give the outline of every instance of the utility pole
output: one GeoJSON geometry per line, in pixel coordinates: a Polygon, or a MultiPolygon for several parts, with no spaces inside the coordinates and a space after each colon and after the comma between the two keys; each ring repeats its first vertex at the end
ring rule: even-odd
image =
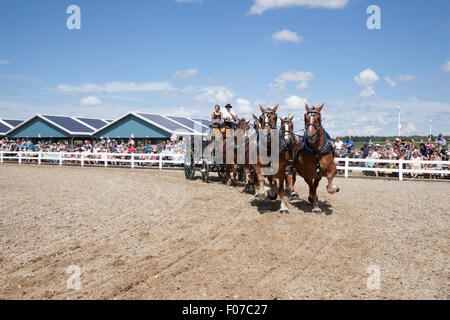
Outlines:
{"type": "Polygon", "coordinates": [[[397,106],[398,112],[398,126],[397,124],[398,130],[398,137],[401,136],[401,115],[400,110],[401,112],[401,106],[397,106]]]}

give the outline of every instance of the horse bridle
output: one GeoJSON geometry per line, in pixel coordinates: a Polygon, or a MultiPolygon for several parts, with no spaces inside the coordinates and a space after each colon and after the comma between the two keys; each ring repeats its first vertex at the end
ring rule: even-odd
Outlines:
{"type": "Polygon", "coordinates": [[[276,112],[272,111],[264,111],[260,117],[260,120],[261,128],[265,128],[267,125],[270,126],[271,129],[275,129],[278,120],[278,116],[276,112]],[[268,122],[268,114],[271,115],[275,115],[275,127],[271,127],[273,126],[268,122]],[[263,120],[264,118],[264,122],[263,124],[263,120]]]}
{"type": "Polygon", "coordinates": [[[320,112],[317,110],[312,109],[306,113],[305,114],[304,118],[305,122],[305,135],[307,130],[311,125],[315,130],[313,136],[314,138],[317,134],[318,130],[322,127],[321,122],[320,112]],[[315,124],[315,121],[311,121],[312,119],[316,119],[315,116],[318,115],[319,115],[318,119],[318,125],[315,124]],[[306,118],[308,114],[311,114],[309,124],[306,123],[307,119],[308,118],[306,118]]]}
{"type": "Polygon", "coordinates": [[[284,138],[287,135],[291,136],[295,134],[294,133],[289,131],[285,126],[293,123],[293,121],[288,119],[284,120],[281,117],[280,122],[281,120],[281,126],[280,131],[284,131],[284,138]]]}

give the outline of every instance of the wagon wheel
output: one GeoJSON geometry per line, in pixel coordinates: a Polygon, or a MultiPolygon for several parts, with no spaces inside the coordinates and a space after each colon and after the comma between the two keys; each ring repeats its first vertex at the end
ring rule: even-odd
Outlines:
{"type": "Polygon", "coordinates": [[[206,160],[203,160],[201,166],[201,170],[202,178],[203,182],[208,182],[209,174],[209,165],[206,160]]]}
{"type": "Polygon", "coordinates": [[[195,173],[195,169],[194,156],[192,152],[191,152],[189,157],[187,157],[185,158],[184,169],[186,179],[192,180],[194,177],[195,173]]]}
{"type": "Polygon", "coordinates": [[[223,165],[217,165],[216,168],[217,168],[217,172],[219,177],[222,181],[223,182],[227,181],[226,180],[226,174],[225,169],[223,165]]]}
{"type": "Polygon", "coordinates": [[[238,171],[238,179],[240,182],[244,182],[246,177],[245,174],[244,169],[241,167],[238,171]]]}

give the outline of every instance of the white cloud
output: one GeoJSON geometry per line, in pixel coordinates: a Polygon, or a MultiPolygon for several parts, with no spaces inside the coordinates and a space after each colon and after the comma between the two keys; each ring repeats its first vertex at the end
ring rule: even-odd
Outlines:
{"type": "Polygon", "coordinates": [[[188,110],[183,107],[180,107],[175,110],[169,113],[168,115],[181,116],[192,117],[197,115],[198,113],[196,109],[190,109],[188,110]]]}
{"type": "Polygon", "coordinates": [[[384,79],[391,87],[395,87],[397,85],[396,80],[395,82],[392,78],[388,77],[385,77],[384,79]]]}
{"type": "Polygon", "coordinates": [[[407,74],[405,75],[399,75],[395,77],[396,80],[406,82],[412,81],[416,78],[412,75],[407,74]]]}
{"type": "Polygon", "coordinates": [[[224,103],[228,102],[233,98],[234,94],[229,90],[225,87],[221,86],[217,86],[219,87],[206,87],[199,90],[204,91],[192,99],[194,102],[206,104],[209,103],[213,104],[218,103],[224,103]]]}
{"type": "Polygon", "coordinates": [[[376,94],[374,89],[373,86],[369,86],[365,88],[359,93],[358,97],[363,98],[367,98],[374,97],[376,94]]]}
{"type": "Polygon", "coordinates": [[[80,104],[83,106],[98,106],[102,105],[102,101],[98,98],[96,97],[91,96],[84,98],[80,100],[80,104]]]}
{"type": "Polygon", "coordinates": [[[286,108],[288,110],[304,110],[305,104],[306,103],[308,103],[306,99],[295,95],[291,95],[291,96],[285,99],[284,103],[283,108],[286,108]]]}
{"type": "Polygon", "coordinates": [[[441,70],[444,72],[449,73],[450,71],[450,61],[448,61],[442,65],[441,70]]]}
{"type": "Polygon", "coordinates": [[[0,65],[5,65],[10,64],[10,61],[5,59],[0,59],[0,65]]]}
{"type": "Polygon", "coordinates": [[[285,90],[287,82],[299,82],[297,85],[297,89],[301,90],[305,90],[309,88],[309,81],[314,78],[314,73],[307,71],[308,72],[298,71],[285,71],[270,84],[270,87],[276,90],[281,91],[285,90]]]}
{"type": "Polygon", "coordinates": [[[251,106],[251,105],[250,101],[242,98],[238,98],[237,100],[236,98],[236,108],[237,112],[241,117],[244,116],[250,116],[253,110],[251,106]]]}
{"type": "Polygon", "coordinates": [[[354,81],[360,86],[364,88],[363,89],[357,97],[366,98],[374,97],[376,94],[373,86],[379,79],[378,75],[372,70],[370,68],[363,70],[359,75],[354,77],[354,81]]]}
{"type": "Polygon", "coordinates": [[[254,3],[249,12],[249,14],[262,14],[264,11],[269,10],[286,7],[297,7],[301,6],[311,8],[339,9],[343,8],[348,4],[349,0],[254,0],[254,3]]]}
{"type": "Polygon", "coordinates": [[[416,133],[417,129],[415,125],[413,123],[409,122],[405,128],[403,129],[402,130],[403,133],[407,135],[413,134],[416,133]]]}
{"type": "Polygon", "coordinates": [[[395,87],[397,84],[397,82],[409,82],[414,80],[416,78],[412,75],[407,74],[405,75],[400,75],[396,76],[393,78],[389,77],[385,77],[384,79],[391,87],[395,87]]]}
{"type": "Polygon", "coordinates": [[[354,81],[359,85],[365,87],[372,85],[376,82],[380,80],[378,76],[374,71],[369,68],[364,70],[358,74],[360,75],[354,77],[354,81]]]}
{"type": "Polygon", "coordinates": [[[101,84],[87,83],[83,85],[77,86],[66,85],[64,84],[57,87],[57,91],[68,92],[101,92],[105,93],[120,92],[159,92],[168,91],[173,89],[169,82],[149,82],[145,83],[123,82],[108,82],[110,83],[101,84]]]}
{"type": "Polygon", "coordinates": [[[181,79],[191,77],[199,73],[198,69],[187,69],[182,71],[177,71],[174,76],[174,78],[179,79],[181,79]]]}
{"type": "Polygon", "coordinates": [[[272,39],[279,42],[293,42],[298,43],[303,42],[303,37],[300,36],[295,32],[285,29],[280,31],[279,31],[272,35],[272,39]]]}

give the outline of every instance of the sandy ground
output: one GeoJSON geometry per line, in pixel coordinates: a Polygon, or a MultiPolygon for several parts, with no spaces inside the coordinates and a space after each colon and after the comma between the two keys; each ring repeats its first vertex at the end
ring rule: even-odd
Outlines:
{"type": "Polygon", "coordinates": [[[0,246],[0,299],[220,299],[344,299],[449,299],[450,184],[445,182],[425,182],[348,179],[335,179],[342,191],[335,195],[327,195],[324,180],[319,188],[319,201],[324,214],[314,215],[307,201],[307,185],[298,179],[296,186],[302,200],[292,203],[290,215],[278,214],[279,203],[255,202],[249,194],[241,193],[242,186],[227,187],[219,182],[186,181],[181,171],[165,171],[92,168],[54,167],[4,164],[0,166],[1,183],[0,246]],[[69,264],[81,267],[81,290],[67,289],[67,280],[71,275],[66,272],[69,264]],[[367,280],[376,276],[376,271],[368,272],[368,267],[375,265],[380,269],[380,289],[368,289],[367,280]]]}

